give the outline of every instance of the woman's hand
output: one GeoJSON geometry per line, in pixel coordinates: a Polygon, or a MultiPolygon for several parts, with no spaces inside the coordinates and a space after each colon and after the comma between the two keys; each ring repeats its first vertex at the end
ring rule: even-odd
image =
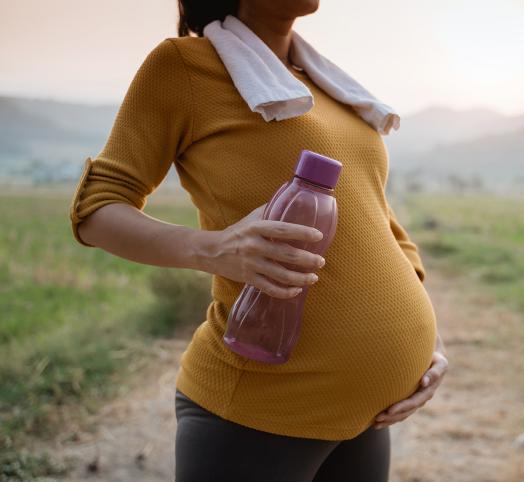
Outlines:
{"type": "Polygon", "coordinates": [[[287,299],[296,296],[304,285],[311,285],[318,280],[315,270],[322,267],[325,261],[323,257],[306,250],[296,248],[285,242],[287,240],[301,240],[309,243],[321,241],[324,233],[312,227],[282,221],[262,219],[267,203],[254,210],[238,222],[221,231],[210,231],[211,241],[207,243],[205,248],[206,270],[233,280],[250,284],[272,297],[287,299]],[[305,272],[290,270],[278,262],[291,264],[305,272]],[[282,238],[282,242],[273,241],[268,238],[282,238]]]}
{"type": "Polygon", "coordinates": [[[435,351],[433,353],[431,366],[424,374],[420,383],[421,388],[408,398],[400,401],[390,406],[389,408],[377,415],[373,426],[378,429],[388,426],[405,419],[426,403],[434,394],[448,368],[448,361],[446,357],[446,352],[439,334],[437,340],[435,351]]]}

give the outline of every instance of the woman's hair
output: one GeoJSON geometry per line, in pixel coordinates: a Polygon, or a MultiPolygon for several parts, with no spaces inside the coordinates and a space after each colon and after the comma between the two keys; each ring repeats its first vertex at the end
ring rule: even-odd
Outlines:
{"type": "Polygon", "coordinates": [[[179,13],[178,32],[179,37],[186,36],[190,36],[190,32],[196,33],[198,37],[203,37],[203,28],[210,22],[218,19],[223,21],[228,14],[237,15],[239,0],[178,0],[179,13]]]}

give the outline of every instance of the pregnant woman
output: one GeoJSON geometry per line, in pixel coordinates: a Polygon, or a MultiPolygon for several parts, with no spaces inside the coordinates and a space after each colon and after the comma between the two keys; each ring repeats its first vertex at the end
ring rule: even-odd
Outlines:
{"type": "Polygon", "coordinates": [[[349,103],[337,100],[313,81],[306,69],[292,63],[292,25],[296,18],[318,10],[318,0],[218,0],[214,2],[183,0],[180,5],[179,37],[164,39],[152,50],[138,70],[121,105],[104,148],[93,159],[88,156],[71,205],[70,216],[75,239],[84,246],[97,247],[130,261],[165,267],[194,269],[212,273],[212,302],[182,356],[176,383],[176,481],[281,482],[387,482],[390,459],[390,425],[405,419],[432,397],[449,364],[436,326],[435,313],[423,283],[426,274],[418,250],[396,218],[384,194],[388,175],[388,154],[380,132],[349,103]],[[263,209],[277,188],[292,177],[295,163],[302,148],[339,160],[344,165],[335,191],[339,217],[336,235],[324,257],[290,246],[289,240],[318,241],[318,231],[306,226],[262,219],[263,209]],[[298,288],[312,284],[306,299],[299,339],[288,362],[276,366],[251,360],[233,352],[223,343],[228,314],[246,282],[271,296],[286,299],[296,296],[298,288]],[[308,111],[273,120],[250,108],[250,100],[240,88],[239,70],[228,68],[203,30],[210,21],[238,29],[267,50],[269,68],[259,70],[265,82],[274,82],[278,71],[309,90],[315,102],[308,111]],[[165,222],[143,213],[147,197],[158,187],[174,163],[183,187],[198,210],[200,230],[165,222]],[[279,262],[288,262],[305,267],[308,273],[287,270],[279,262]]]}

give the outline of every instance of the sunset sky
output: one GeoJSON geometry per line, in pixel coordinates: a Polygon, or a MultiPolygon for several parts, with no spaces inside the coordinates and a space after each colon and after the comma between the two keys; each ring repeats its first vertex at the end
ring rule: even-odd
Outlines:
{"type": "MultiPolygon", "coordinates": [[[[486,107],[508,114],[524,113],[524,0],[442,0],[435,2],[420,0],[376,1],[320,0],[320,7],[314,14],[297,19],[294,28],[321,53],[339,65],[381,100],[395,108],[401,116],[434,104],[455,108],[486,107]]],[[[38,0],[0,0],[0,95],[20,95],[90,103],[121,102],[131,79],[148,52],[164,38],[176,36],[177,4],[176,0],[38,0]]]]}

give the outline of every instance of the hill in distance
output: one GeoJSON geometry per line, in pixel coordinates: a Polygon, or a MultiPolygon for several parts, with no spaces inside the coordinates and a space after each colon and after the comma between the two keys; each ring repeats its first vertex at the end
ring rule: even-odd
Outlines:
{"type": "MultiPolygon", "coordinates": [[[[455,176],[469,178],[476,175],[486,185],[494,184],[513,187],[524,178],[524,115],[508,116],[489,109],[457,110],[441,106],[431,106],[402,119],[400,129],[383,138],[390,155],[390,171],[398,176],[416,176],[422,182],[432,182],[455,176]]],[[[18,182],[77,181],[87,155],[93,157],[104,147],[119,108],[119,104],[107,104],[95,105],[32,98],[0,96],[0,182],[18,182]]],[[[177,178],[174,167],[167,178],[177,178]]]]}

